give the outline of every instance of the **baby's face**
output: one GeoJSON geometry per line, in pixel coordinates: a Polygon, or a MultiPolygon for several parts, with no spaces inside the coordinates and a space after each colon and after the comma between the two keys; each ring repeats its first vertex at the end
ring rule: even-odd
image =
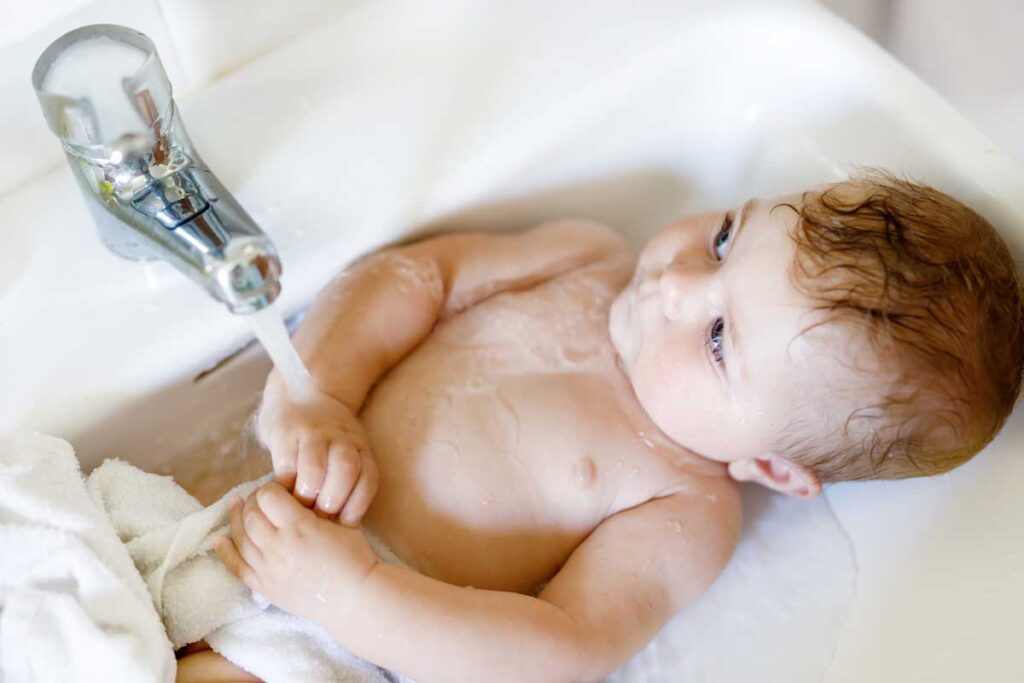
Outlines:
{"type": "Polygon", "coordinates": [[[729,467],[734,477],[758,479],[741,473],[748,460],[768,456],[779,432],[795,417],[814,423],[816,401],[831,400],[821,387],[840,384],[851,370],[836,359],[835,346],[826,338],[837,331],[800,335],[816,319],[812,301],[796,289],[789,275],[797,248],[789,235],[798,216],[789,208],[771,209],[781,203],[799,204],[799,194],[770,200],[750,200],[741,207],[689,217],[667,226],[652,238],[641,253],[632,281],[619,295],[611,307],[609,332],[639,401],[660,429],[676,442],[704,456],[743,467],[729,467]]]}

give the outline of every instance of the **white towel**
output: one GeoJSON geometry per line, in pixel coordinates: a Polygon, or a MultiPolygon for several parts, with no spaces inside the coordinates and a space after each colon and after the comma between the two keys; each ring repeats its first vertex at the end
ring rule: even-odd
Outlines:
{"type": "Polygon", "coordinates": [[[206,509],[168,477],[146,473],[122,461],[108,460],[83,481],[71,447],[59,438],[23,435],[0,442],[0,681],[173,681],[175,672],[174,649],[202,638],[232,662],[270,683],[300,681],[375,683],[389,680],[379,668],[346,652],[317,624],[280,611],[252,593],[225,569],[212,552],[212,538],[227,534],[227,507],[234,494],[247,495],[267,478],[240,485],[206,509]]]}
{"type": "Polygon", "coordinates": [[[214,537],[228,534],[228,507],[234,495],[247,496],[271,476],[237,486],[212,505],[205,509],[170,478],[148,473],[119,460],[107,460],[89,476],[88,487],[95,500],[101,501],[147,583],[175,649],[205,637],[212,648],[239,666],[267,681],[336,681],[340,683],[368,683],[386,680],[377,667],[346,652],[318,625],[275,608],[241,584],[214,555],[212,545],[214,537]]]}
{"type": "Polygon", "coordinates": [[[71,446],[56,438],[31,435],[0,439],[0,682],[9,683],[52,681],[173,681],[176,667],[173,652],[139,573],[106,516],[90,502],[71,446]]]}

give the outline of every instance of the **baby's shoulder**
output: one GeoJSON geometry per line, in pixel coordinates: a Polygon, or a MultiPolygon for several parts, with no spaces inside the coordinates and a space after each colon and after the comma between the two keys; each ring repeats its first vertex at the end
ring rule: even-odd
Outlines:
{"type": "Polygon", "coordinates": [[[585,219],[569,218],[542,223],[523,233],[541,244],[544,251],[556,253],[571,249],[587,253],[586,257],[578,260],[569,267],[554,273],[550,278],[536,282],[536,285],[569,281],[587,282],[599,285],[599,289],[610,288],[616,292],[627,283],[633,272],[637,256],[623,236],[613,229],[601,223],[585,219]]]}
{"type": "Polygon", "coordinates": [[[649,524],[654,531],[664,518],[678,521],[680,526],[685,525],[692,533],[709,541],[713,538],[719,538],[724,546],[732,548],[738,540],[742,524],[742,504],[738,484],[727,476],[695,476],[686,478],[659,491],[639,507],[649,506],[649,524]]]}
{"type": "Polygon", "coordinates": [[[738,544],[742,527],[742,518],[738,489],[732,481],[706,480],[669,492],[611,516],[604,520],[581,547],[592,546],[622,558],[658,579],[658,591],[671,607],[670,613],[676,612],[706,590],[725,567],[738,544]]]}
{"type": "Polygon", "coordinates": [[[563,245],[570,244],[578,248],[601,248],[608,256],[622,254],[633,255],[633,251],[623,236],[613,228],[593,220],[578,218],[566,218],[542,222],[523,233],[553,248],[563,245]]]}

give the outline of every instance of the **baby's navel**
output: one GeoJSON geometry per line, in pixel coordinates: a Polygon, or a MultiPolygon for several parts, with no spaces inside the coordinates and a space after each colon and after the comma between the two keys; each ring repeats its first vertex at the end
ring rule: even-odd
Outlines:
{"type": "Polygon", "coordinates": [[[579,487],[584,489],[592,486],[596,478],[596,467],[593,461],[590,457],[583,457],[574,464],[573,471],[573,476],[574,480],[579,487]]]}

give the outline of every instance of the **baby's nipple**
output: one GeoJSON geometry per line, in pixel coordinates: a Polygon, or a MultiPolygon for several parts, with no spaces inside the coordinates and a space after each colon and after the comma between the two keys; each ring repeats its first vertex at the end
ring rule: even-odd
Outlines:
{"type": "Polygon", "coordinates": [[[590,488],[596,479],[596,467],[593,461],[590,457],[584,457],[575,463],[573,469],[573,474],[574,482],[582,489],[590,488]]]}

